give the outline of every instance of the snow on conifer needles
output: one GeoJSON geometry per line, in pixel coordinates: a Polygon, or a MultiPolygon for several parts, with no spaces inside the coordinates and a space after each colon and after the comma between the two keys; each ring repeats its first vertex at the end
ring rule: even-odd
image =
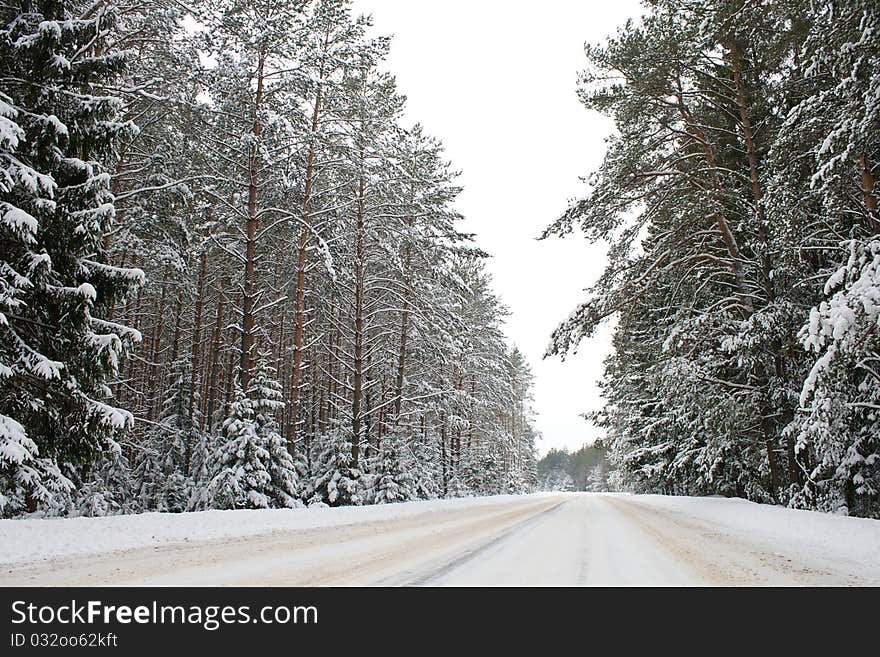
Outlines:
{"type": "Polygon", "coordinates": [[[352,15],[346,0],[307,2],[198,2],[190,7],[164,0],[96,4],[65,0],[58,2],[6,2],[0,10],[0,444],[0,514],[84,514],[385,503],[443,496],[527,491],[535,481],[529,366],[502,334],[503,304],[490,292],[481,252],[458,228],[452,204],[460,190],[439,141],[401,120],[404,101],[390,75],[379,71],[389,40],[367,36],[369,19],[352,15]]]}
{"type": "Polygon", "coordinates": [[[643,492],[727,495],[876,518],[880,517],[880,263],[877,175],[880,170],[880,6],[868,0],[751,2],[661,0],[647,4],[642,21],[629,23],[604,44],[586,48],[589,63],[579,93],[586,106],[614,117],[618,130],[599,169],[590,177],[591,190],[547,230],[562,235],[580,226],[591,239],[610,242],[610,263],[589,297],[555,333],[551,351],[564,355],[611,314],[619,318],[603,384],[607,405],[595,418],[607,431],[606,445],[615,485],[643,492]]]}
{"type": "MultiPolygon", "coordinates": [[[[389,39],[370,36],[369,18],[352,16],[347,0],[172,3],[166,0],[96,4],[66,0],[3,4],[0,54],[0,514],[84,514],[364,504],[529,491],[536,483],[530,371],[522,353],[506,344],[503,303],[492,293],[481,250],[462,232],[453,203],[461,190],[440,142],[402,120],[405,100],[382,67],[389,39]]],[[[728,495],[863,516],[880,517],[880,220],[876,182],[880,158],[880,9],[866,0],[751,2],[660,0],[604,44],[585,49],[589,63],[579,93],[586,106],[613,116],[619,129],[588,189],[546,232],[565,235],[575,228],[610,246],[608,267],[583,304],[554,332],[550,352],[564,355],[611,315],[619,319],[603,388],[609,404],[594,419],[607,430],[607,455],[593,485],[647,492],[728,495]]],[[[541,484],[568,487],[569,479],[555,476],[541,484]]]]}

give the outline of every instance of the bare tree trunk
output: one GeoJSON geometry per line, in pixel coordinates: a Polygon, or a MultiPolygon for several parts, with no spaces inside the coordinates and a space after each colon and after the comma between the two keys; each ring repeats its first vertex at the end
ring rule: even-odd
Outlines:
{"type": "Polygon", "coordinates": [[[151,382],[156,380],[158,364],[158,357],[163,329],[168,287],[168,278],[169,268],[166,266],[163,278],[163,282],[158,311],[158,316],[150,351],[150,356],[149,375],[143,382],[143,393],[145,398],[150,419],[155,418],[154,407],[149,396],[151,386],[151,382]]]}
{"type": "Polygon", "coordinates": [[[272,308],[271,319],[269,323],[268,343],[266,347],[270,350],[269,355],[276,370],[276,375],[281,372],[281,355],[283,330],[284,326],[285,304],[279,300],[284,296],[281,292],[282,285],[281,270],[282,258],[276,258],[274,264],[273,270],[272,291],[273,296],[277,295],[275,302],[272,308]]]}
{"type": "MultiPolygon", "coordinates": [[[[357,213],[357,225],[355,251],[355,335],[354,358],[354,377],[352,411],[352,427],[353,431],[352,458],[355,467],[358,463],[362,417],[361,416],[363,373],[363,334],[364,330],[363,305],[365,266],[364,268],[364,207],[365,179],[362,173],[359,179],[357,213]]],[[[363,162],[363,151],[360,156],[363,162]]]]}
{"type": "Polygon", "coordinates": [[[202,317],[204,306],[204,292],[207,267],[207,239],[210,232],[205,227],[204,234],[205,241],[200,254],[200,264],[197,282],[196,299],[194,314],[191,356],[191,373],[190,388],[192,392],[189,401],[189,415],[193,415],[200,362],[200,356],[202,328],[202,317]]]}
{"type": "Polygon", "coordinates": [[[321,387],[319,403],[320,405],[318,417],[318,431],[322,433],[326,431],[327,423],[327,404],[329,403],[330,385],[330,353],[332,349],[333,333],[329,331],[325,336],[327,347],[322,355],[323,367],[325,374],[325,380],[321,382],[321,387]]]}
{"type": "MultiPolygon", "coordinates": [[[[134,328],[139,330],[141,323],[141,312],[143,299],[145,295],[145,287],[143,286],[138,288],[136,300],[134,307],[134,314],[132,318],[126,320],[126,324],[134,328]]],[[[133,258],[133,262],[137,262],[137,257],[133,258]]]]}
{"type": "MultiPolygon", "coordinates": [[[[288,449],[292,455],[296,451],[294,430],[295,418],[291,404],[287,404],[285,408],[285,414],[286,420],[285,424],[286,430],[286,436],[288,443],[288,449]]],[[[285,396],[288,400],[292,398],[293,380],[292,370],[290,374],[286,373],[285,388],[286,392],[285,396]]]]}
{"type": "Polygon", "coordinates": [[[860,157],[862,189],[863,198],[866,207],[871,228],[873,235],[880,233],[880,215],[878,215],[878,200],[874,190],[875,188],[875,178],[873,174],[870,160],[867,154],[863,153],[860,157]]]}
{"type": "MultiPolygon", "coordinates": [[[[131,373],[131,386],[132,394],[136,395],[140,393],[141,397],[133,401],[140,405],[143,400],[143,396],[140,383],[140,380],[148,370],[148,363],[137,360],[132,362],[131,373]]],[[[142,303],[146,293],[145,285],[138,288],[135,302],[133,308],[133,313],[131,317],[126,319],[126,325],[130,326],[136,330],[140,330],[141,322],[142,303]]],[[[132,262],[137,262],[136,255],[132,262]]],[[[146,409],[142,407],[142,409],[146,414],[146,409]]]]}
{"type": "Polygon", "coordinates": [[[384,404],[386,400],[386,377],[383,372],[381,379],[381,394],[379,402],[379,408],[376,424],[376,447],[377,453],[381,453],[381,445],[383,434],[384,416],[385,418],[384,404]]]}
{"type": "Polygon", "coordinates": [[[218,376],[220,372],[220,356],[224,315],[225,290],[227,286],[226,276],[221,274],[214,332],[211,350],[211,362],[208,379],[207,402],[206,408],[204,413],[207,426],[211,427],[216,404],[220,396],[218,381],[218,376]]]}
{"type": "Polygon", "coordinates": [[[230,350],[227,361],[225,384],[225,392],[223,410],[224,416],[228,416],[234,393],[234,365],[235,359],[233,350],[230,350]]]}
{"type": "MultiPolygon", "coordinates": [[[[120,360],[117,380],[121,379],[122,375],[122,372],[126,362],[125,353],[120,360]]],[[[122,309],[123,316],[127,316],[129,312],[131,303],[127,297],[126,301],[122,309]]],[[[115,310],[115,300],[108,311],[108,321],[112,321],[112,317],[115,310]]],[[[127,247],[123,252],[121,260],[121,266],[124,267],[127,259],[128,249],[127,247]]],[[[132,263],[136,262],[137,257],[135,252],[132,256],[132,263]]],[[[127,325],[129,323],[124,318],[123,323],[127,325]]]]}
{"type": "Polygon", "coordinates": [[[448,489],[449,473],[447,461],[447,430],[445,414],[441,414],[440,444],[441,458],[441,472],[442,496],[445,497],[448,495],[448,489]]]}
{"type": "Polygon", "coordinates": [[[465,448],[470,449],[475,440],[475,426],[474,422],[476,393],[476,377],[475,373],[471,373],[471,388],[470,392],[471,396],[470,408],[471,416],[469,419],[469,427],[468,440],[465,448]]]}
{"type": "MultiPolygon", "coordinates": [[[[742,77],[743,50],[739,42],[733,41],[730,46],[737,102],[749,164],[751,185],[758,226],[759,240],[762,248],[761,259],[762,282],[769,304],[775,301],[775,293],[772,280],[772,265],[769,251],[770,247],[763,201],[763,194],[760,183],[759,160],[754,141],[752,127],[747,105],[746,92],[742,77]]],[[[775,451],[777,439],[776,425],[766,418],[762,423],[765,435],[765,446],[769,469],[773,494],[782,483],[780,469],[775,451]]],[[[773,359],[774,374],[780,379],[784,377],[785,369],[778,340],[774,340],[770,345],[773,359]]],[[[800,471],[797,466],[793,440],[788,442],[787,449],[789,477],[796,477],[800,471]]],[[[765,418],[770,416],[770,400],[763,411],[765,418]]],[[[793,413],[788,413],[782,422],[786,423],[793,418],[793,413]]]]}
{"type": "MultiPolygon", "coordinates": [[[[322,100],[324,73],[324,65],[322,61],[319,77],[319,85],[316,93],[311,125],[312,129],[306,164],[305,184],[303,206],[302,226],[298,242],[296,279],[295,320],[293,347],[293,366],[290,404],[291,408],[291,422],[289,432],[289,446],[291,450],[295,444],[299,411],[299,394],[300,372],[302,363],[303,335],[305,320],[305,275],[307,263],[313,181],[314,161],[317,145],[316,141],[322,100]]],[[[329,34],[325,42],[325,50],[329,42],[329,34]]]]}
{"type": "MultiPolygon", "coordinates": [[[[198,376],[200,364],[199,359],[200,355],[203,307],[204,303],[204,287],[207,264],[207,244],[202,244],[199,272],[197,280],[196,300],[194,313],[190,363],[189,396],[187,400],[187,411],[189,419],[193,419],[197,394],[198,376]]],[[[190,434],[187,434],[184,455],[184,472],[190,474],[193,448],[190,434]]],[[[208,229],[206,228],[203,234],[207,240],[208,229]]]]}
{"type": "MultiPolygon", "coordinates": [[[[461,461],[461,440],[462,434],[461,423],[457,423],[455,434],[453,438],[453,451],[452,455],[453,463],[457,471],[460,467],[461,461]]],[[[456,390],[461,393],[465,393],[464,382],[464,361],[457,366],[457,379],[455,385],[456,390]]]]}
{"type": "Polygon", "coordinates": [[[410,307],[410,288],[409,271],[411,264],[411,244],[407,242],[405,248],[403,306],[401,317],[400,341],[395,385],[394,418],[395,425],[399,424],[402,407],[405,368],[407,351],[410,307]]]}
{"type": "MultiPolygon", "coordinates": [[[[136,328],[135,321],[140,304],[140,298],[142,293],[143,287],[139,287],[134,300],[127,299],[124,311],[124,317],[123,322],[125,325],[132,326],[136,328]]],[[[139,261],[138,255],[136,251],[132,256],[132,266],[137,268],[139,261]]]]}
{"type": "Polygon", "coordinates": [[[279,382],[285,381],[287,363],[286,358],[286,325],[285,327],[286,312],[282,310],[279,317],[277,333],[274,340],[274,359],[276,364],[277,374],[279,382]]]}
{"type": "Polygon", "coordinates": [[[258,227],[257,206],[259,165],[258,144],[261,133],[259,114],[263,97],[265,53],[261,51],[259,57],[252,132],[253,139],[250,145],[249,158],[248,211],[246,230],[246,255],[243,287],[241,351],[240,356],[240,382],[243,390],[247,391],[250,380],[253,363],[254,327],[254,306],[257,290],[255,268],[255,250],[256,232],[258,227]]]}
{"type": "MultiPolygon", "coordinates": [[[[110,302],[107,309],[107,320],[112,321],[115,314],[116,303],[116,299],[114,297],[110,302]]],[[[122,253],[120,257],[119,266],[124,269],[127,258],[128,252],[128,244],[123,249],[122,253]]]]}
{"type": "MultiPolygon", "coordinates": [[[[119,157],[115,168],[110,190],[114,197],[118,194],[120,187],[120,176],[124,168],[128,143],[123,141],[120,146],[119,157]]],[[[107,259],[111,244],[110,233],[105,233],[102,242],[102,252],[107,259]]],[[[117,205],[117,213],[120,207],[117,205]]],[[[112,319],[112,315],[107,318],[112,319]]]]}
{"type": "MultiPolygon", "coordinates": [[[[335,337],[331,365],[331,371],[333,375],[330,382],[330,392],[328,406],[329,420],[336,420],[338,416],[338,410],[337,399],[339,395],[339,386],[340,384],[338,380],[341,375],[341,370],[340,353],[342,337],[341,331],[338,327],[334,332],[335,337]]],[[[341,326],[343,319],[343,310],[341,304],[338,309],[337,318],[337,327],[341,326]]]]}
{"type": "Polygon", "coordinates": [[[182,315],[183,313],[183,288],[179,287],[176,303],[175,320],[174,326],[171,357],[169,361],[172,365],[177,361],[179,354],[180,335],[182,315]]]}
{"type": "Polygon", "coordinates": [[[312,373],[311,392],[311,402],[310,425],[308,428],[308,434],[313,435],[317,430],[320,407],[320,402],[319,368],[317,358],[311,362],[312,373]]]}

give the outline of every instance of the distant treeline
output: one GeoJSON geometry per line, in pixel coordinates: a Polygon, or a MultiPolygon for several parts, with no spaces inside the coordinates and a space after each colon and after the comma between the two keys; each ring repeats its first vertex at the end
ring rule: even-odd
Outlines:
{"type": "Polygon", "coordinates": [[[545,491],[557,490],[562,491],[595,491],[608,490],[605,451],[601,446],[585,446],[575,451],[551,449],[537,464],[538,488],[545,491]]]}

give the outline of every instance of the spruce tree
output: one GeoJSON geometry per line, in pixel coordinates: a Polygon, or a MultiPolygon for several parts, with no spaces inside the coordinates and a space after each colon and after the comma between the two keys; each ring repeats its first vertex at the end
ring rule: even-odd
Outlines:
{"type": "Polygon", "coordinates": [[[236,382],[235,399],[231,405],[229,413],[222,425],[222,434],[214,442],[210,470],[212,478],[208,486],[208,496],[212,507],[221,509],[268,508],[272,500],[272,475],[270,469],[270,454],[258,433],[252,405],[236,382]]]}
{"type": "Polygon", "coordinates": [[[406,452],[406,448],[400,437],[392,434],[383,438],[378,463],[378,467],[373,503],[379,504],[409,501],[417,498],[416,483],[412,474],[413,468],[406,452]]]}
{"type": "Polygon", "coordinates": [[[351,434],[349,427],[339,427],[322,436],[317,446],[315,461],[313,468],[314,475],[311,489],[312,493],[308,501],[309,505],[319,505],[324,504],[330,506],[361,505],[366,501],[366,494],[363,470],[353,464],[351,434]]]}
{"type": "Polygon", "coordinates": [[[292,454],[287,442],[281,435],[277,418],[283,411],[285,406],[282,389],[275,376],[274,370],[268,363],[268,354],[260,351],[255,367],[255,371],[248,390],[248,401],[253,411],[255,430],[257,435],[268,454],[268,465],[271,478],[271,494],[272,506],[284,508],[293,508],[301,506],[300,478],[304,467],[298,457],[292,454]]]}
{"type": "Polygon", "coordinates": [[[138,504],[137,490],[128,459],[122,454],[109,453],[85,470],[82,481],[78,486],[72,504],[74,514],[92,517],[136,512],[142,510],[138,504]]]}
{"type": "Polygon", "coordinates": [[[123,54],[108,48],[108,33],[113,25],[113,10],[102,5],[85,10],[82,4],[60,0],[5,2],[0,12],[0,227],[0,419],[0,506],[5,514],[50,504],[54,496],[72,486],[63,473],[73,465],[89,463],[105,450],[118,451],[117,435],[133,421],[130,414],[112,405],[106,381],[115,373],[126,343],[138,340],[138,334],[117,323],[100,319],[103,310],[141,281],[141,272],[107,265],[102,254],[102,237],[113,223],[114,209],[109,176],[102,165],[121,136],[131,134],[134,127],[118,118],[119,101],[104,89],[125,64],[123,54]]]}
{"type": "Polygon", "coordinates": [[[839,3],[815,3],[806,12],[808,31],[800,52],[797,73],[805,82],[778,133],[771,153],[776,170],[770,196],[789,227],[790,239],[802,249],[813,249],[820,267],[800,268],[801,280],[819,279],[809,287],[815,292],[803,301],[813,306],[803,319],[799,341],[808,353],[800,399],[802,409],[789,428],[800,465],[807,475],[792,501],[796,506],[880,518],[880,421],[877,410],[880,399],[880,342],[876,328],[880,317],[880,219],[876,181],[880,170],[880,7],[863,0],[845,0],[839,3]],[[791,152],[804,152],[805,158],[791,158],[791,152]]]}

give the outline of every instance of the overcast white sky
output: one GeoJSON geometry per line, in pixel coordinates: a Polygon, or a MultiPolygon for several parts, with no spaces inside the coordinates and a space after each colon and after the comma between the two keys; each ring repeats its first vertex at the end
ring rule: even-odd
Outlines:
{"type": "Polygon", "coordinates": [[[376,33],[394,35],[387,69],[396,75],[400,91],[408,97],[408,119],[422,123],[429,133],[441,139],[465,189],[456,206],[468,219],[461,229],[476,233],[478,244],[493,255],[488,265],[497,292],[512,311],[505,331],[527,356],[534,370],[538,427],[543,436],[538,446],[542,454],[553,447],[577,448],[599,435],[579,414],[602,406],[596,383],[601,376],[603,359],[609,349],[610,330],[605,330],[565,361],[542,358],[552,331],[585,297],[583,290],[596,279],[604,265],[604,249],[575,236],[538,242],[535,238],[584,188],[578,179],[599,165],[612,122],[583,108],[575,94],[577,74],[584,66],[583,42],[597,43],[641,11],[637,0],[545,0],[541,3],[503,0],[354,0],[355,12],[373,14],[376,33]]]}

